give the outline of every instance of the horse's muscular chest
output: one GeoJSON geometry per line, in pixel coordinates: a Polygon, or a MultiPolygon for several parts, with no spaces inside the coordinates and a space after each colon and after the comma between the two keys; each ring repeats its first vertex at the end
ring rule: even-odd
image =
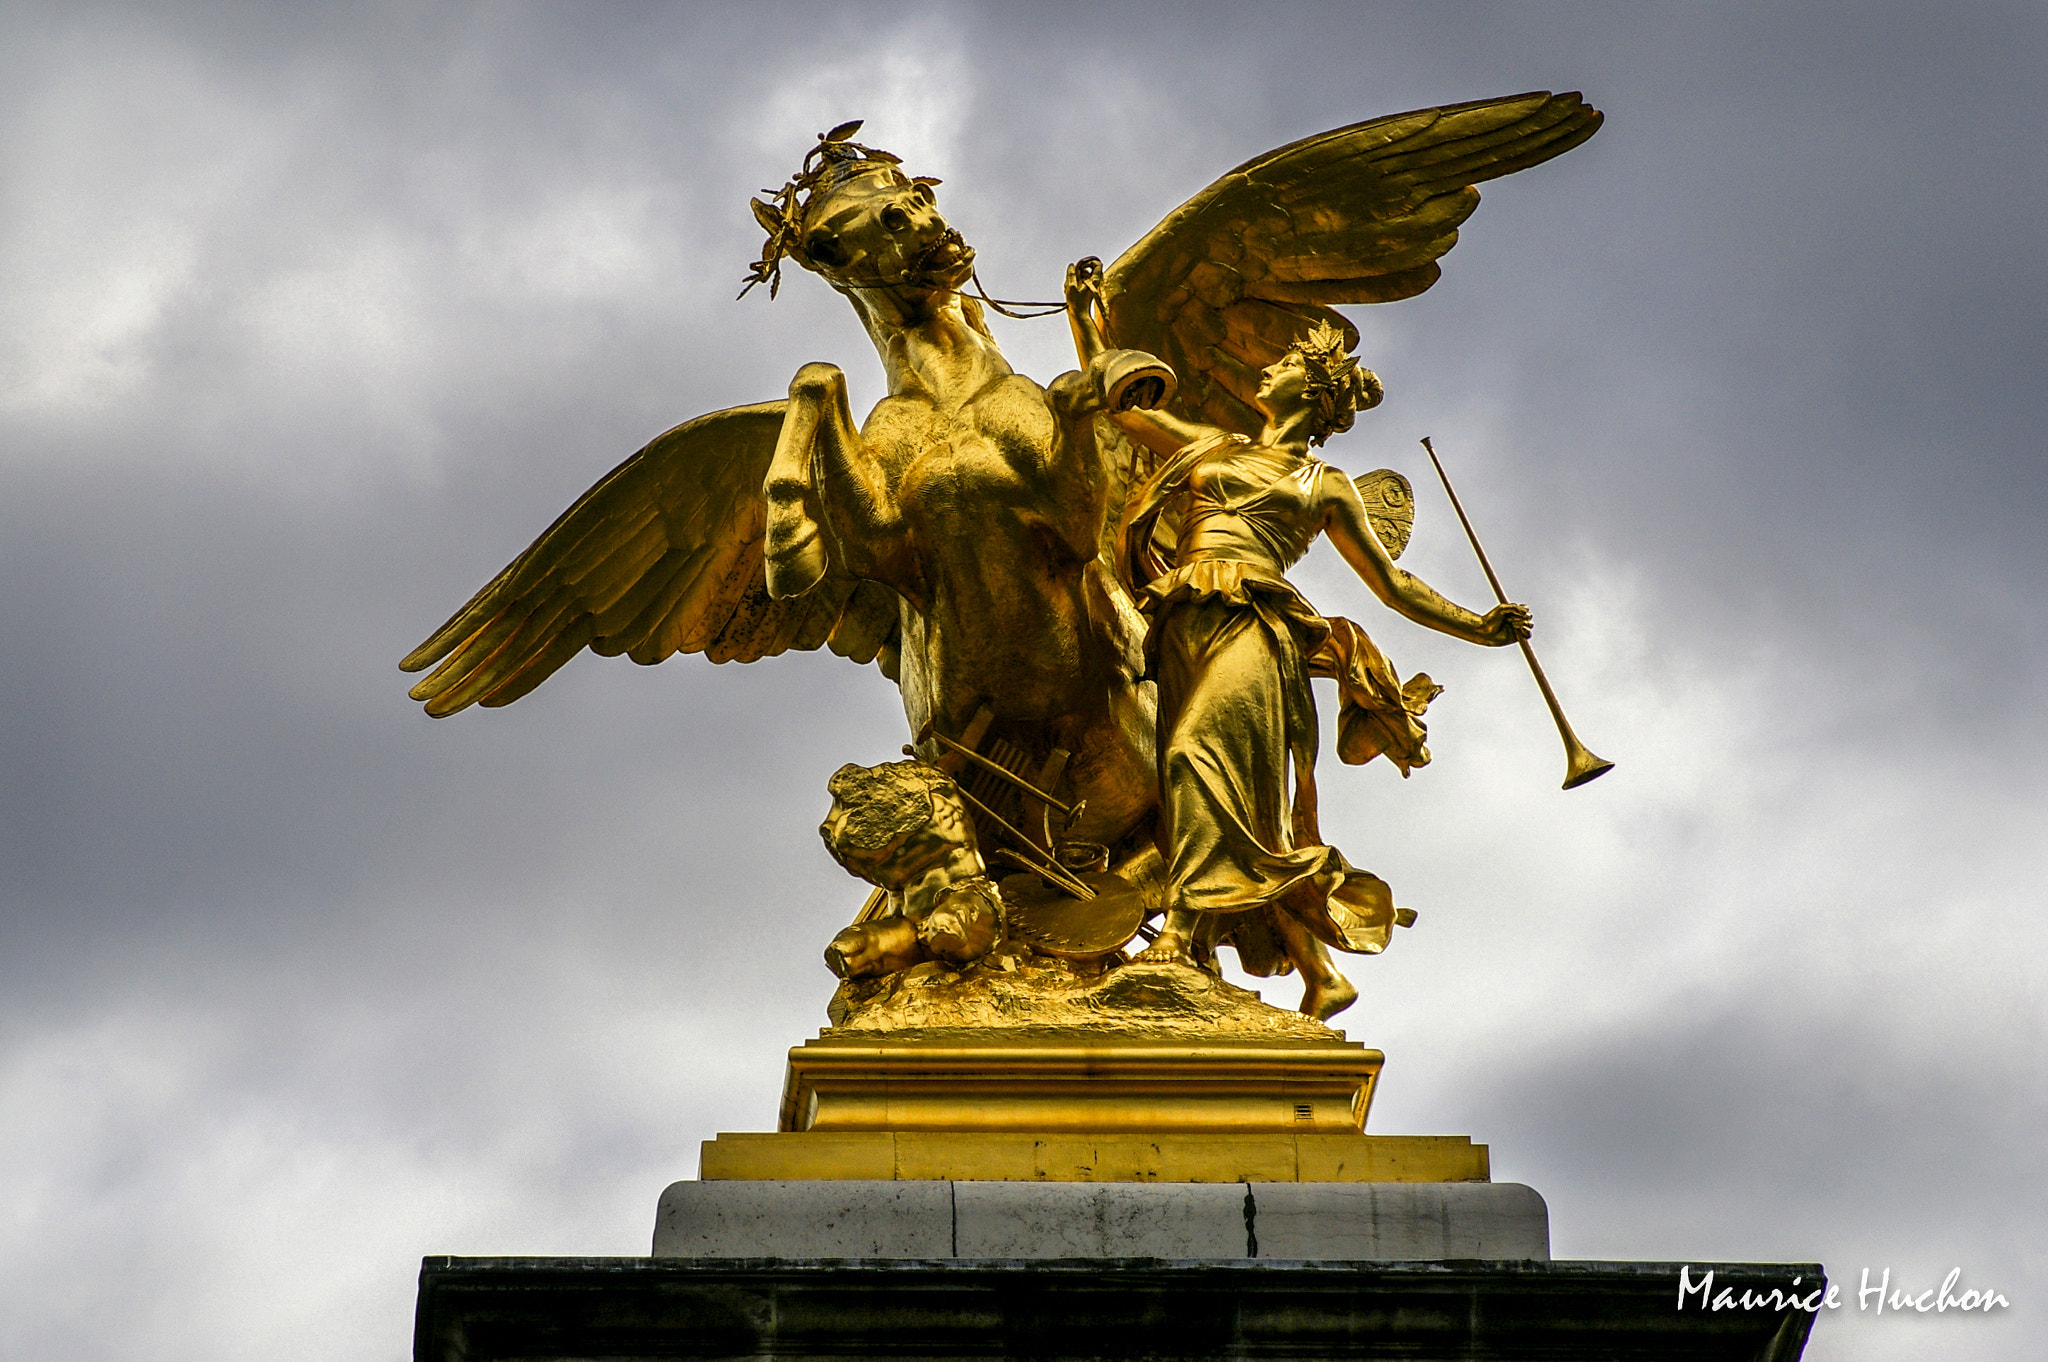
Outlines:
{"type": "Polygon", "coordinates": [[[988,388],[951,410],[922,397],[891,397],[876,408],[862,434],[890,472],[897,512],[923,554],[981,553],[1011,560],[1045,552],[1038,539],[1057,532],[1072,513],[1053,475],[1061,432],[1041,388],[1027,379],[1012,377],[988,388]]]}

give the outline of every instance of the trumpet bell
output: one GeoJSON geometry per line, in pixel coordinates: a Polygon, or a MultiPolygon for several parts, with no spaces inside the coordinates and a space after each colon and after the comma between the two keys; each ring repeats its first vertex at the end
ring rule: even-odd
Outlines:
{"type": "Polygon", "coordinates": [[[1591,782],[1614,768],[1614,763],[1599,757],[1579,743],[1574,742],[1568,746],[1568,765],[1566,777],[1561,788],[1565,790],[1570,790],[1591,782]]]}

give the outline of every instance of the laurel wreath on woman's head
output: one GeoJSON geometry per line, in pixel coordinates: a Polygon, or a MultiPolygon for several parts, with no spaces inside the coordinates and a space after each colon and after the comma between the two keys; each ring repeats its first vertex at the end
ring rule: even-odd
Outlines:
{"type": "MultiPolygon", "coordinates": [[[[749,202],[757,221],[767,234],[760,259],[754,263],[739,297],[744,297],[756,284],[768,283],[772,300],[779,290],[781,262],[787,257],[803,262],[802,239],[805,215],[820,186],[828,189],[875,166],[899,166],[901,158],[890,152],[850,141],[864,120],[851,120],[819,135],[817,143],[807,153],[798,173],[779,190],[761,190],[768,200],[757,198],[749,202]]],[[[942,181],[931,177],[916,177],[912,183],[937,186],[942,181]]]]}
{"type": "Polygon", "coordinates": [[[1303,358],[1306,375],[1306,394],[1318,408],[1310,443],[1321,446],[1330,434],[1342,433],[1350,428],[1357,412],[1377,405],[1384,397],[1384,387],[1374,372],[1359,366],[1349,347],[1344,332],[1322,320],[1308,334],[1289,348],[1303,358]]]}

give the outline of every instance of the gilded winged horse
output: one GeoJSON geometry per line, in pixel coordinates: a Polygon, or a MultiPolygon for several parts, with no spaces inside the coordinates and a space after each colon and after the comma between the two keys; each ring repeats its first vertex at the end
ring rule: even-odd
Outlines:
{"type": "MultiPolygon", "coordinates": [[[[1134,859],[1148,852],[1157,800],[1152,694],[1138,650],[1144,627],[1104,553],[1131,481],[1131,448],[1102,413],[1116,399],[1096,373],[1074,371],[1044,386],[1010,369],[971,295],[975,253],[937,211],[933,180],[904,174],[895,156],[851,141],[857,122],[822,135],[794,179],[753,210],[770,237],[749,281],[778,287],[784,259],[816,274],[851,303],[881,356],[889,393],[856,425],[840,368],[814,362],[798,370],[785,399],[701,415],[661,435],[602,479],[400,664],[408,673],[434,668],[410,693],[435,717],[520,699],[583,649],[652,665],[682,651],[720,663],[825,647],[896,680],[920,752],[939,753],[941,738],[1004,746],[1017,769],[1054,770],[1074,817],[1064,834],[1134,859]]],[[[1259,371],[1317,322],[1358,334],[1331,306],[1407,299],[1428,289],[1480,196],[1472,185],[1550,160],[1591,137],[1602,118],[1575,93],[1538,92],[1382,117],[1306,138],[1246,162],[1185,203],[1100,274],[1099,299],[1107,344],[1159,357],[1178,375],[1178,410],[1223,430],[1257,432],[1259,371]]]]}

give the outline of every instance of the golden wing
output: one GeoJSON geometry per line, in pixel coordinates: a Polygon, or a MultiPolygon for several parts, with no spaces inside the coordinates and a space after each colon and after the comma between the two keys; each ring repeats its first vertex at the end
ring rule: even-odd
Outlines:
{"type": "Polygon", "coordinates": [[[1196,419],[1251,436],[1263,423],[1252,403],[1260,372],[1319,319],[1338,326],[1355,346],[1357,330],[1329,305],[1393,301],[1423,293],[1440,275],[1437,260],[1455,245],[1458,227],[1479,204],[1474,183],[1525,169],[1561,154],[1592,136],[1603,119],[1578,93],[1533,93],[1388,116],[1304,139],[1246,162],[1188,201],[1107,269],[1101,286],[1110,345],[1151,352],[1172,365],[1181,379],[1177,404],[1196,419]]]}
{"type": "Polygon", "coordinates": [[[472,705],[505,706],[532,690],[583,648],[650,666],[678,652],[704,652],[713,662],[742,661],[824,645],[862,664],[874,659],[895,634],[898,598],[892,588],[834,573],[800,599],[770,599],[761,562],[767,509],[762,489],[787,405],[780,401],[713,412],[667,431],[600,480],[519,556],[399,664],[408,673],[439,665],[409,693],[438,718],[472,705]]]}

